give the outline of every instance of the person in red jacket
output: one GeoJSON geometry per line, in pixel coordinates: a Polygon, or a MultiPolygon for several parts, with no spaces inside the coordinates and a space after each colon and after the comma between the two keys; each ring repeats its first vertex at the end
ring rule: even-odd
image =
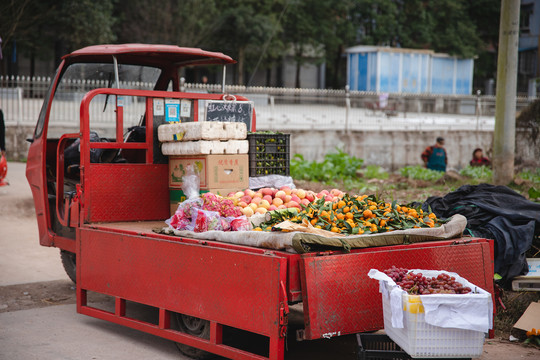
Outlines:
{"type": "Polygon", "coordinates": [[[5,129],[4,116],[1,108],[0,110],[0,156],[6,156],[5,141],[5,129]]]}
{"type": "Polygon", "coordinates": [[[481,148],[476,148],[473,152],[473,156],[470,162],[470,166],[490,166],[490,161],[487,157],[483,156],[483,152],[481,148]]]}
{"type": "Polygon", "coordinates": [[[432,146],[428,146],[421,155],[423,161],[426,168],[439,171],[445,172],[447,165],[447,160],[448,160],[446,151],[444,147],[444,138],[438,137],[436,140],[436,144],[432,146]]]}
{"type": "Polygon", "coordinates": [[[5,127],[3,113],[0,108],[0,186],[6,185],[10,184],[5,180],[7,173],[7,160],[5,154],[5,127]]]}

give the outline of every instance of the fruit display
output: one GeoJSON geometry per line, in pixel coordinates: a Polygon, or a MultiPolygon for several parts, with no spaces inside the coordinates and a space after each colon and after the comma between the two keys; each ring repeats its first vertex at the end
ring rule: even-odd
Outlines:
{"type": "Polygon", "coordinates": [[[189,199],[181,203],[173,216],[166,221],[170,228],[177,230],[188,230],[196,232],[204,232],[212,230],[223,231],[247,231],[253,229],[249,221],[234,204],[232,200],[221,197],[212,193],[205,193],[200,197],[189,199]]]}
{"type": "Polygon", "coordinates": [[[247,137],[249,144],[249,151],[250,173],[250,177],[263,176],[273,174],[288,176],[289,174],[290,162],[289,147],[290,134],[274,133],[268,132],[249,133],[247,137]]]}
{"type": "Polygon", "coordinates": [[[328,190],[324,190],[318,193],[311,191],[300,189],[292,189],[288,186],[284,186],[279,189],[273,188],[263,188],[256,191],[250,189],[228,194],[228,197],[231,198],[245,216],[250,217],[255,214],[264,214],[270,211],[281,209],[295,208],[300,211],[314,201],[321,199],[324,201],[332,201],[343,196],[343,192],[337,189],[328,190]]]}
{"type": "MultiPolygon", "coordinates": [[[[266,215],[264,222],[253,222],[256,231],[268,231],[279,230],[276,225],[287,220],[297,224],[309,224],[312,228],[320,229],[343,235],[357,235],[381,233],[397,230],[404,230],[418,228],[429,228],[438,227],[447,220],[438,219],[434,213],[399,204],[395,201],[391,203],[380,200],[374,195],[353,195],[347,194],[337,189],[323,190],[318,193],[309,190],[299,189],[292,189],[286,185],[279,189],[273,188],[263,188],[256,191],[250,189],[229,193],[225,199],[211,193],[202,194],[203,210],[219,212],[222,217],[237,217],[242,215],[249,219],[256,214],[266,215]]],[[[191,215],[189,209],[182,214],[177,212],[175,222],[187,222],[191,215]]]]}
{"type": "Polygon", "coordinates": [[[285,212],[272,216],[270,220],[260,225],[262,231],[271,231],[273,226],[284,220],[289,220],[296,223],[308,222],[316,228],[347,235],[356,235],[380,233],[396,230],[403,230],[417,228],[430,228],[440,226],[444,221],[438,219],[434,213],[428,213],[420,209],[399,205],[395,202],[389,203],[377,199],[375,195],[362,195],[358,196],[346,194],[340,192],[339,196],[332,196],[332,198],[320,198],[312,202],[303,205],[300,211],[294,214],[285,212]]]}
{"type": "Polygon", "coordinates": [[[408,269],[393,267],[382,271],[387,275],[399,286],[405,291],[410,294],[417,295],[442,294],[466,294],[471,292],[471,288],[460,283],[453,277],[445,273],[441,273],[436,277],[426,277],[421,273],[417,273],[409,272],[408,269]]]}

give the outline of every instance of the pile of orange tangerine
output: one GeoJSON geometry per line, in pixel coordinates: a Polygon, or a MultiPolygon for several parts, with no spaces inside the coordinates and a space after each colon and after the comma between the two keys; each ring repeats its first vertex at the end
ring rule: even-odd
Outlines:
{"type": "MultiPolygon", "coordinates": [[[[375,195],[354,195],[344,194],[342,198],[331,202],[320,199],[305,206],[297,214],[291,213],[287,220],[297,223],[301,223],[306,220],[315,228],[327,230],[336,233],[355,235],[379,233],[391,231],[418,228],[430,228],[438,226],[444,221],[437,218],[433,212],[424,212],[423,210],[397,204],[396,201],[390,203],[378,200],[375,195]]],[[[264,231],[270,231],[281,219],[276,218],[261,225],[260,229],[264,231]]]]}

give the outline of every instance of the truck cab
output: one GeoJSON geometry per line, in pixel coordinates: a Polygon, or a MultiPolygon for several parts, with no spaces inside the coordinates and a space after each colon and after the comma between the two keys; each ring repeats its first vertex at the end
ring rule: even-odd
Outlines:
{"type": "MultiPolygon", "coordinates": [[[[222,94],[181,93],[180,73],[185,69],[200,66],[233,64],[233,59],[221,53],[168,45],[125,44],[89,46],[64,56],[47,93],[32,139],[29,151],[26,176],[31,186],[39,228],[40,244],[44,246],[55,246],[61,249],[63,261],[70,276],[74,278],[70,262],[74,260],[76,231],[79,224],[90,221],[92,217],[88,212],[81,212],[86,181],[107,186],[105,177],[90,178],[88,165],[95,163],[116,165],[119,172],[127,164],[139,164],[139,168],[151,167],[153,171],[167,163],[167,158],[160,154],[157,138],[157,127],[166,120],[164,116],[153,116],[150,124],[148,110],[152,111],[166,100],[185,98],[190,100],[190,116],[181,121],[198,121],[198,111],[201,100],[222,98],[222,94]]],[[[168,209],[164,201],[162,209],[154,198],[155,208],[147,209],[155,215],[140,215],[139,218],[166,218],[168,209]]],[[[130,220],[131,215],[117,213],[116,219],[130,220]]],[[[126,197],[128,191],[120,186],[126,197]]],[[[118,184],[123,183],[122,179],[118,178],[118,184]]],[[[98,217],[93,220],[108,220],[98,217]]],[[[86,210],[96,210],[90,206],[86,210]]],[[[127,207],[123,210],[132,213],[127,207]]]]}

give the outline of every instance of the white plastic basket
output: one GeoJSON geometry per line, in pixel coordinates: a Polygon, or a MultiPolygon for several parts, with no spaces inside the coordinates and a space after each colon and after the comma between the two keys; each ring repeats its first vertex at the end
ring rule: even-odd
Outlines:
{"type": "Polygon", "coordinates": [[[484,333],[480,331],[469,330],[453,328],[445,328],[431,325],[425,322],[425,315],[422,303],[419,296],[404,294],[402,296],[403,310],[403,328],[396,328],[392,326],[392,316],[390,302],[389,293],[383,294],[383,302],[384,328],[388,336],[413,358],[473,358],[478,357],[482,354],[485,337],[484,333]]]}

